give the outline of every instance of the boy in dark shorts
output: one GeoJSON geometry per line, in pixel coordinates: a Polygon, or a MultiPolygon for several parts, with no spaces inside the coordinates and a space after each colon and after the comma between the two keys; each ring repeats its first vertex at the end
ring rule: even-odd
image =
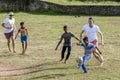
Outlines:
{"type": "Polygon", "coordinates": [[[28,36],[28,32],[27,27],[24,26],[24,22],[21,22],[20,25],[21,26],[16,35],[15,38],[16,39],[18,34],[21,33],[21,37],[19,38],[21,38],[22,46],[23,50],[22,51],[23,56],[25,53],[27,48],[28,36]]]}
{"type": "Polygon", "coordinates": [[[75,35],[70,32],[69,33],[66,25],[63,27],[64,32],[61,36],[61,38],[57,45],[55,49],[56,51],[58,48],[58,47],[64,38],[64,42],[61,54],[61,60],[60,60],[61,62],[64,58],[64,54],[66,50],[67,48],[68,50],[67,55],[65,61],[64,62],[65,64],[68,59],[71,53],[72,46],[71,39],[73,37],[79,41],[79,39],[78,38],[74,36],[75,35]]]}

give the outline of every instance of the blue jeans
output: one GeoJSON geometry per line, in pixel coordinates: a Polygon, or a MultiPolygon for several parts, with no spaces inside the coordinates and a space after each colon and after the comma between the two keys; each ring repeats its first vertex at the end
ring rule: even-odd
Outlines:
{"type": "Polygon", "coordinates": [[[63,46],[61,54],[61,59],[64,59],[64,55],[67,48],[68,49],[66,59],[64,60],[68,60],[69,57],[71,53],[71,48],[73,47],[69,46],[63,46]]]}
{"type": "Polygon", "coordinates": [[[82,57],[83,59],[83,60],[79,65],[78,63],[78,67],[80,67],[80,65],[85,73],[88,71],[86,67],[85,62],[91,59],[91,54],[87,54],[82,57]]]}

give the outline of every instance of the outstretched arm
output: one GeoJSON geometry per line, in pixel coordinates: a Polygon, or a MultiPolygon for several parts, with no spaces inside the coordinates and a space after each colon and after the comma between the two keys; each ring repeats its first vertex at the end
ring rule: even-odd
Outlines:
{"type": "Polygon", "coordinates": [[[62,41],[62,38],[58,43],[55,49],[56,50],[57,50],[59,46],[62,41]]]}
{"type": "Polygon", "coordinates": [[[74,38],[80,42],[80,41],[75,35],[74,38]]]}
{"type": "Polygon", "coordinates": [[[15,39],[16,39],[20,31],[20,29],[19,29],[15,37],[15,39]]]}
{"type": "Polygon", "coordinates": [[[80,42],[82,42],[82,36],[84,32],[84,30],[82,30],[80,34],[80,42]]]}

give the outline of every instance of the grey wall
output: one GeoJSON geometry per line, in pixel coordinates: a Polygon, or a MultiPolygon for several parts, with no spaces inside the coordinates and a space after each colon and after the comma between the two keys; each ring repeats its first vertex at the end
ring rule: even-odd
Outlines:
{"type": "Polygon", "coordinates": [[[17,0],[11,3],[9,2],[5,2],[5,0],[2,1],[2,0],[0,2],[0,10],[8,10],[12,9],[18,11],[22,11],[20,10],[24,11],[28,11],[41,10],[50,10],[68,13],[75,14],[80,14],[95,15],[120,15],[120,5],[78,5],[80,6],[72,5],[62,5],[51,3],[45,2],[38,0],[29,0],[32,2],[30,3],[27,5],[26,6],[27,2],[25,3],[24,1],[23,3],[19,1],[21,0],[17,0]]]}

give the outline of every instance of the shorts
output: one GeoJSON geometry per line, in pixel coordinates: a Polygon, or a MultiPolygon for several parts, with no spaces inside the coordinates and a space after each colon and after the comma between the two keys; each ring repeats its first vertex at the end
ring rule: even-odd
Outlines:
{"type": "Polygon", "coordinates": [[[98,42],[95,38],[95,40],[91,42],[89,42],[95,45],[96,46],[98,46],[98,42]]]}
{"type": "Polygon", "coordinates": [[[28,36],[21,36],[21,42],[28,42],[28,36]]]}
{"type": "Polygon", "coordinates": [[[11,36],[12,38],[13,34],[14,31],[9,32],[11,33],[4,33],[4,34],[6,38],[6,39],[10,39],[11,36]]]}

